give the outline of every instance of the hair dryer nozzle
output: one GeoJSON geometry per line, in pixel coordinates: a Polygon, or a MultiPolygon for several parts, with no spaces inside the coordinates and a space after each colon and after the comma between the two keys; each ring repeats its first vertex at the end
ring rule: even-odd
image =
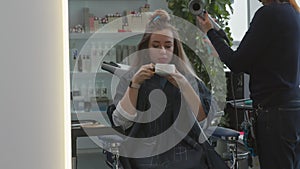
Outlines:
{"type": "MultiPolygon", "coordinates": [[[[191,0],[189,3],[189,10],[193,15],[202,17],[203,19],[204,17],[204,9],[203,7],[204,5],[201,0],[191,0]]],[[[216,30],[220,30],[220,26],[209,16],[209,18],[213,26],[216,30]]]]}
{"type": "Polygon", "coordinates": [[[204,6],[201,0],[191,0],[189,3],[188,8],[189,6],[189,10],[193,15],[198,16],[199,16],[203,17],[203,13],[204,11],[203,6],[204,6]]]}

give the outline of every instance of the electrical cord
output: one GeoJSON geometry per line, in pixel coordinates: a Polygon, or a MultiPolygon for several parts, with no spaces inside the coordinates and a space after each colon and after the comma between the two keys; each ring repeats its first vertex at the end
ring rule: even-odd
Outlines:
{"type": "Polygon", "coordinates": [[[239,131],[238,128],[238,113],[237,108],[235,95],[234,88],[233,74],[235,73],[231,72],[230,71],[230,76],[231,90],[233,102],[234,112],[235,112],[236,124],[235,128],[238,132],[239,131]]]}

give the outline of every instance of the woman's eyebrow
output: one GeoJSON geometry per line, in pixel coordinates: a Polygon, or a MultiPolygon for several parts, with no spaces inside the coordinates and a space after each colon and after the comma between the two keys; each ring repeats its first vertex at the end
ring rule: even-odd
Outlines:
{"type": "MultiPolygon", "coordinates": [[[[156,40],[152,41],[152,43],[161,43],[161,41],[157,41],[156,40]]],[[[173,43],[173,41],[166,41],[163,43],[173,43]]]]}
{"type": "Polygon", "coordinates": [[[154,43],[160,43],[160,41],[156,40],[158,41],[155,40],[151,42],[154,43]]]}

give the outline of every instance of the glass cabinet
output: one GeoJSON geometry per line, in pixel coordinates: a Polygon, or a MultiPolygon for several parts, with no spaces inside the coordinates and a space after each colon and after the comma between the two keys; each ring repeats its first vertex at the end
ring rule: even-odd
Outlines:
{"type": "Polygon", "coordinates": [[[116,82],[112,83],[114,76],[110,73],[101,69],[102,62],[128,64],[127,56],[135,52],[137,44],[141,37],[145,23],[148,21],[148,16],[142,12],[149,12],[149,5],[146,0],[84,0],[69,0],[69,41],[70,59],[71,103],[72,119],[87,120],[84,118],[90,118],[102,123],[106,123],[96,116],[106,111],[107,106],[111,104],[116,82]]]}

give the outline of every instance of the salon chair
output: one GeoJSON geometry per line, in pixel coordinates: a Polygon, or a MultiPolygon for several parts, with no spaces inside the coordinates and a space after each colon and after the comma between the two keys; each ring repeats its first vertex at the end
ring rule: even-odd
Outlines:
{"type": "Polygon", "coordinates": [[[209,139],[216,150],[229,167],[229,168],[238,169],[248,169],[248,167],[246,168],[241,168],[239,165],[239,161],[245,158],[248,158],[248,156],[246,152],[246,157],[242,153],[238,151],[238,142],[240,134],[238,131],[227,128],[221,127],[217,126],[219,127],[212,127],[214,130],[210,138],[209,139]]]}
{"type": "MultiPolygon", "coordinates": [[[[119,148],[122,143],[124,140],[125,139],[117,135],[105,135],[103,136],[97,136],[101,143],[102,141],[103,154],[105,154],[106,158],[106,164],[112,169],[121,169],[123,168],[120,162],[120,155],[119,148]]],[[[113,110],[115,109],[115,105],[111,104],[113,105],[109,105],[107,109],[107,117],[108,115],[109,122],[111,125],[111,127],[116,127],[113,122],[112,117],[113,110]]]]}
{"type": "MultiPolygon", "coordinates": [[[[236,111],[235,113],[242,113],[244,119],[235,119],[235,123],[238,123],[238,121],[241,121],[240,127],[239,129],[244,132],[243,138],[239,140],[240,133],[239,131],[228,128],[221,127],[217,127],[214,131],[211,138],[210,138],[215,145],[217,151],[221,156],[228,164],[231,168],[236,169],[248,169],[249,166],[252,166],[252,156],[255,156],[255,153],[252,147],[253,142],[251,142],[254,137],[253,134],[253,114],[252,101],[249,99],[241,99],[237,100],[231,100],[227,102],[227,106],[236,111]]],[[[229,113],[234,113],[233,111],[229,113]]]]}
{"type": "MultiPolygon", "coordinates": [[[[239,162],[239,161],[249,157],[246,157],[238,151],[238,141],[240,134],[240,133],[234,130],[228,128],[220,127],[212,127],[211,130],[213,130],[212,133],[211,137],[209,139],[213,146],[217,147],[217,144],[221,144],[225,145],[226,150],[221,153],[219,153],[229,167],[235,169],[247,169],[244,167],[240,167],[239,162]]],[[[104,143],[104,147],[102,148],[106,149],[102,152],[106,155],[106,162],[108,166],[112,169],[123,169],[122,165],[123,163],[121,159],[120,161],[119,154],[119,147],[122,143],[124,139],[120,137],[115,135],[107,135],[105,136],[99,136],[99,139],[103,141],[104,143]]],[[[108,110],[107,114],[110,120],[112,120],[112,111],[108,110]]],[[[115,106],[113,105],[112,105],[108,108],[110,109],[115,106]]],[[[127,166],[130,165],[127,160],[127,166]]]]}

